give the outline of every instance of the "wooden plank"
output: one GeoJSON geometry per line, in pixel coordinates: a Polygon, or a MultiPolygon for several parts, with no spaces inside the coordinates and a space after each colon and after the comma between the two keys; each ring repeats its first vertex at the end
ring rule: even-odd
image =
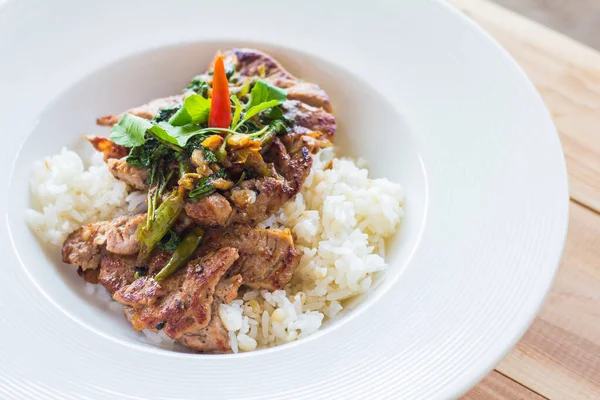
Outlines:
{"type": "Polygon", "coordinates": [[[480,0],[450,0],[475,20],[508,50],[524,69],[538,89],[551,112],[561,138],[565,155],[569,177],[571,195],[573,199],[599,212],[600,206],[600,53],[545,27],[489,2],[480,0]]]}
{"type": "Polygon", "coordinates": [[[501,374],[496,371],[493,371],[473,389],[464,395],[461,399],[464,400],[543,400],[544,398],[530,390],[501,374]]]}

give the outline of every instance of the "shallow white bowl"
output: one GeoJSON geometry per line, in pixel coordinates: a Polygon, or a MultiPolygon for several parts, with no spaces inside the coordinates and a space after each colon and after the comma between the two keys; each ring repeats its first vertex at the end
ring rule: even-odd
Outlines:
{"type": "Polygon", "coordinates": [[[0,248],[4,256],[3,276],[0,280],[0,320],[4,329],[0,346],[0,397],[5,398],[308,398],[446,398],[460,395],[485,374],[515,344],[533,318],[551,284],[562,250],[567,222],[568,198],[565,168],[558,137],[536,91],[512,59],[481,30],[449,6],[433,1],[338,3],[309,0],[297,3],[232,1],[210,4],[194,1],[97,2],[16,0],[0,4],[0,115],[4,132],[0,163],[4,170],[0,208],[8,220],[0,232],[0,248]],[[82,133],[107,133],[94,125],[95,117],[179,91],[195,73],[202,71],[218,48],[252,45],[273,54],[295,75],[319,83],[331,96],[339,126],[337,145],[343,154],[367,158],[373,175],[401,182],[406,188],[406,221],[388,253],[389,269],[372,292],[357,301],[340,318],[305,340],[271,349],[236,355],[192,355],[165,351],[141,344],[124,319],[106,312],[87,295],[72,268],[61,265],[57,249],[42,249],[25,225],[22,215],[29,204],[27,177],[30,163],[65,146],[79,148],[82,133]]]}

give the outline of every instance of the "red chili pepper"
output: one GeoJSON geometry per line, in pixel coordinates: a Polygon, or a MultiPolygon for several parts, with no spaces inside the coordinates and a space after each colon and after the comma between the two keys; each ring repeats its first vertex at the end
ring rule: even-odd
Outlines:
{"type": "Polygon", "coordinates": [[[212,97],[208,125],[209,127],[226,128],[230,127],[232,117],[231,112],[228,81],[226,74],[222,56],[217,56],[217,57],[214,63],[214,69],[212,89],[212,97]]]}

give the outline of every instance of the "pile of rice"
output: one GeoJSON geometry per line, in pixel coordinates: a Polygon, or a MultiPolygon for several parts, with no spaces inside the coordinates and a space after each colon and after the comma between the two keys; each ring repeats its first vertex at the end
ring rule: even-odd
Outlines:
{"type": "MultiPolygon", "coordinates": [[[[332,147],[314,155],[312,170],[301,192],[262,225],[291,231],[297,248],[304,254],[291,283],[283,291],[240,291],[240,296],[229,305],[220,305],[219,313],[230,334],[230,343],[234,352],[247,351],[293,341],[316,332],[326,320],[333,318],[343,309],[345,301],[370,289],[374,273],[385,269],[385,239],[393,235],[399,227],[403,216],[403,192],[401,186],[384,179],[369,179],[364,163],[346,158],[336,158],[332,147]]],[[[45,241],[60,246],[67,235],[81,225],[140,210],[144,205],[145,193],[129,192],[127,187],[111,175],[104,164],[100,154],[94,154],[87,169],[78,154],[64,149],[61,153],[34,164],[31,179],[31,189],[34,200],[39,203],[39,211],[29,210],[26,217],[31,228],[45,241]]],[[[162,347],[173,348],[173,342],[164,334],[145,331],[139,336],[145,341],[162,347]]],[[[90,293],[105,298],[113,310],[121,310],[120,304],[113,302],[101,286],[88,284],[90,293]]]]}
{"type": "Polygon", "coordinates": [[[31,229],[44,241],[61,247],[68,234],[85,224],[111,219],[117,216],[138,211],[145,206],[146,194],[142,192],[129,192],[127,185],[113,177],[104,163],[102,154],[95,151],[87,166],[77,153],[63,148],[61,153],[33,163],[30,178],[30,188],[35,209],[26,209],[26,219],[31,229]]]}

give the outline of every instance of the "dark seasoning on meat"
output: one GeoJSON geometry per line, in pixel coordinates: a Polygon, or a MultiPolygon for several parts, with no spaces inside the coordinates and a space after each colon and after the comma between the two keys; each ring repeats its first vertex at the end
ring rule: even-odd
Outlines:
{"type": "Polygon", "coordinates": [[[182,94],[154,100],[121,114],[100,117],[98,124],[112,127],[110,138],[88,137],[95,150],[101,151],[111,173],[134,189],[147,191],[148,213],[120,217],[83,226],[71,234],[63,244],[62,261],[79,267],[78,272],[87,282],[102,284],[123,307],[125,315],[135,329],[163,330],[168,336],[196,352],[230,352],[228,332],[218,314],[219,305],[233,302],[242,287],[272,291],[284,288],[290,281],[300,261],[300,254],[295,248],[290,232],[256,226],[279,209],[299,192],[312,166],[311,154],[332,143],[336,127],[329,98],[318,86],[295,78],[270,56],[253,49],[232,49],[219,54],[206,72],[195,77],[182,94]]]}

